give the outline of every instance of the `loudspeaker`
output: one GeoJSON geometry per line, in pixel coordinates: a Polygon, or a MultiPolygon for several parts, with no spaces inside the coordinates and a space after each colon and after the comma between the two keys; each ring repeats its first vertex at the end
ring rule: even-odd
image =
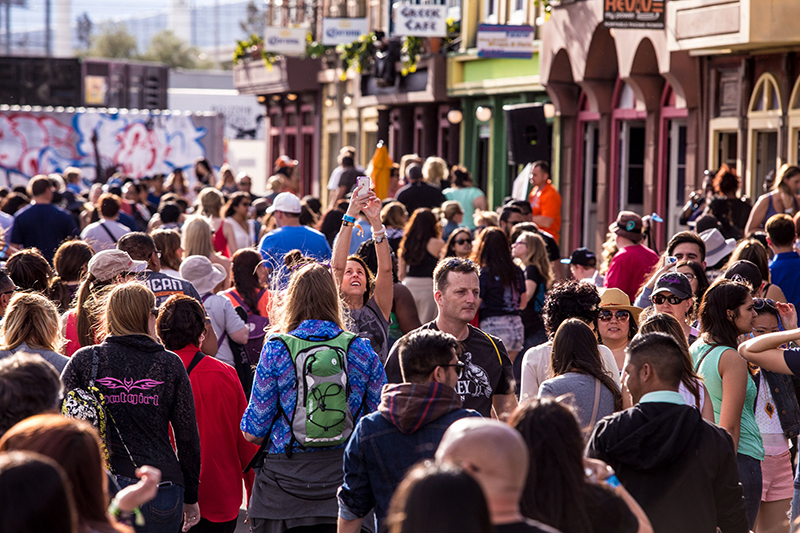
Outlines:
{"type": "Polygon", "coordinates": [[[543,104],[535,104],[503,105],[506,120],[507,130],[508,162],[514,165],[522,165],[540,160],[551,161],[550,135],[544,113],[543,104]]]}

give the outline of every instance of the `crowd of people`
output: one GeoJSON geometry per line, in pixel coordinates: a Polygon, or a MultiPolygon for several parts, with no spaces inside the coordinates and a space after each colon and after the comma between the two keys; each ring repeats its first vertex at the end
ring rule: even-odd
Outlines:
{"type": "Polygon", "coordinates": [[[619,211],[600,253],[581,247],[563,256],[560,249],[561,198],[544,160],[529,165],[529,196],[508,199],[494,211],[466,168],[408,155],[393,169],[385,198],[376,196],[352,147],[344,147],[323,198],[299,197],[298,163],[285,155],[278,158],[266,191],[254,191],[251,176],[199,160],[192,171],[136,180],[115,174],[107,183],[86,185],[78,168],[32,178],[27,186],[1,190],[0,295],[0,532],[235,532],[244,498],[251,532],[462,532],[787,532],[800,512],[800,476],[793,476],[800,421],[796,375],[800,376],[800,336],[795,305],[799,305],[800,168],[785,166],[756,206],[739,197],[740,178],[728,167],[707,174],[704,189],[692,195],[681,219],[689,227],[671,236],[661,254],[650,246],[653,220],[630,211],[619,211]]]}

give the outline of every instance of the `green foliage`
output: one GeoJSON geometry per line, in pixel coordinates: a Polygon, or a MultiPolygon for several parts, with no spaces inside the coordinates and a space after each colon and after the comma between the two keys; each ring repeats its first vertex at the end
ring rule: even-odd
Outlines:
{"type": "Polygon", "coordinates": [[[336,51],[340,56],[343,71],[341,77],[342,81],[346,80],[347,71],[351,66],[355,66],[358,73],[360,73],[369,69],[372,65],[375,48],[375,41],[378,39],[374,31],[368,34],[360,36],[357,40],[347,44],[341,44],[336,47],[336,51]]]}
{"type": "Polygon", "coordinates": [[[252,34],[249,39],[241,40],[236,40],[237,44],[234,51],[233,58],[234,66],[244,60],[260,57],[264,62],[265,66],[270,70],[279,57],[279,54],[265,51],[263,47],[263,38],[256,34],[252,34]]]}
{"type": "Polygon", "coordinates": [[[137,59],[137,45],[136,38],[129,32],[124,24],[115,25],[107,23],[101,26],[101,32],[95,37],[90,40],[92,44],[87,53],[87,57],[97,57],[127,59],[137,59]]]}
{"type": "Polygon", "coordinates": [[[167,65],[171,68],[184,68],[188,69],[207,68],[213,68],[216,64],[212,61],[203,57],[198,49],[190,45],[178,37],[171,30],[164,30],[154,35],[148,49],[140,58],[143,60],[163,63],[167,65]]]}
{"type": "Polygon", "coordinates": [[[403,65],[401,73],[404,76],[416,72],[422,49],[422,37],[405,36],[401,50],[401,54],[403,59],[403,65]]]}

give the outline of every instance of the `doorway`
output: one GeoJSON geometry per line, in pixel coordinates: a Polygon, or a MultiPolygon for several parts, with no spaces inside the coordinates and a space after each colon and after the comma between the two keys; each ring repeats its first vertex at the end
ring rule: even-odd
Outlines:
{"type": "Polygon", "coordinates": [[[645,149],[645,123],[640,121],[621,121],[620,125],[619,138],[619,174],[620,178],[619,187],[619,211],[628,210],[644,216],[644,171],[645,149]]]}
{"type": "Polygon", "coordinates": [[[584,126],[584,133],[583,188],[583,211],[582,246],[592,250],[596,250],[596,233],[598,213],[597,208],[597,189],[599,138],[599,130],[597,122],[586,122],[584,126]]]}
{"type": "Polygon", "coordinates": [[[667,235],[672,236],[680,230],[679,220],[685,201],[686,175],[686,140],[687,128],[685,120],[671,120],[669,123],[667,143],[667,212],[663,218],[667,224],[667,235]]]}
{"type": "Polygon", "coordinates": [[[756,131],[755,173],[754,193],[760,196],[768,173],[777,171],[776,166],[778,143],[778,131],[756,131]]]}

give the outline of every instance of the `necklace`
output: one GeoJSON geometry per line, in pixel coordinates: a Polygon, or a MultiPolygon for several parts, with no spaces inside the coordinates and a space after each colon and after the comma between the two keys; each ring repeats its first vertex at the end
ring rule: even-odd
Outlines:
{"type": "Polygon", "coordinates": [[[761,371],[760,376],[761,380],[759,394],[762,395],[763,402],[764,406],[764,410],[771,420],[775,412],[775,408],[773,404],[770,400],[770,395],[768,389],[769,386],[766,379],[761,371]]]}

